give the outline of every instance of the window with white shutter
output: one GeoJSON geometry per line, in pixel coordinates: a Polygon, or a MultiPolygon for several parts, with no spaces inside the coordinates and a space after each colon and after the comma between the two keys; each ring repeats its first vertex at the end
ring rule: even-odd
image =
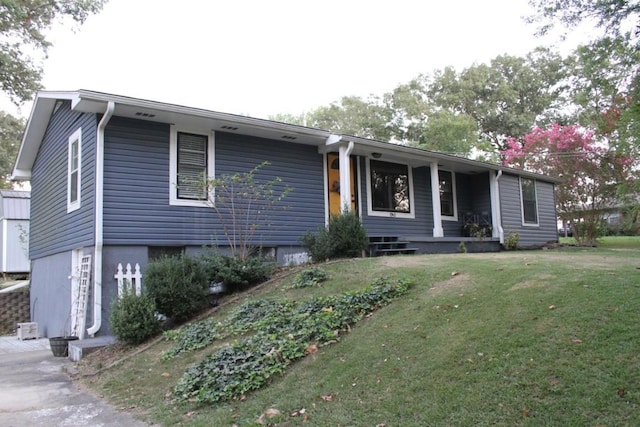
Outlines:
{"type": "Polygon", "coordinates": [[[208,179],[214,176],[214,136],[213,132],[201,132],[196,130],[182,129],[172,125],[170,143],[170,204],[185,206],[207,206],[208,192],[206,184],[208,179]]]}

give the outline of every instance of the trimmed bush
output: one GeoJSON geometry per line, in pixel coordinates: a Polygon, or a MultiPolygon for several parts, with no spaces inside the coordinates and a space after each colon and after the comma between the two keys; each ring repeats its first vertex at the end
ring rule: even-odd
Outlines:
{"type": "Polygon", "coordinates": [[[275,266],[274,262],[263,257],[252,257],[242,260],[237,257],[221,255],[214,252],[209,252],[202,255],[201,259],[208,282],[223,282],[227,285],[227,289],[232,292],[244,289],[250,286],[267,280],[273,272],[275,266]]]}
{"type": "Polygon", "coordinates": [[[113,302],[110,318],[110,323],[113,334],[118,340],[131,345],[136,345],[140,344],[159,333],[161,328],[160,323],[156,315],[156,306],[152,298],[147,293],[137,296],[134,291],[125,289],[125,294],[113,302]]]}
{"type": "Polygon", "coordinates": [[[359,256],[368,244],[368,238],[365,230],[357,215],[352,212],[346,212],[341,214],[331,216],[329,222],[328,228],[320,228],[317,235],[308,232],[301,239],[303,245],[305,246],[311,257],[316,262],[320,262],[327,259],[342,258],[350,258],[359,256]]]}
{"type": "Polygon", "coordinates": [[[147,266],[145,276],[145,287],[151,297],[154,301],[159,312],[177,322],[181,322],[189,319],[208,306],[208,283],[204,268],[199,260],[185,255],[171,257],[163,257],[155,261],[150,262],[147,266]]]}

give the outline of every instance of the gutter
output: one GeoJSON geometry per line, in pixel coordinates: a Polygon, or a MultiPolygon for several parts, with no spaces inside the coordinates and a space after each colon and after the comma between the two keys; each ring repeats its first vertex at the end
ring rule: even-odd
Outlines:
{"type": "Polygon", "coordinates": [[[102,264],[103,242],[103,211],[104,197],[103,193],[104,187],[104,135],[106,126],[113,115],[115,107],[115,102],[109,101],[105,112],[97,127],[96,145],[95,186],[95,237],[94,260],[94,269],[93,316],[94,324],[86,330],[90,336],[94,336],[98,332],[101,327],[102,319],[102,264]]]}

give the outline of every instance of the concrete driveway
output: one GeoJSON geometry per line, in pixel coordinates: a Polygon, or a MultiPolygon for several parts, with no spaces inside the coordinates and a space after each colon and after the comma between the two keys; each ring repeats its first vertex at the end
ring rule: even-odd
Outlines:
{"type": "Polygon", "coordinates": [[[14,337],[0,337],[0,424],[5,427],[47,426],[51,425],[75,427],[96,426],[112,427],[121,426],[146,426],[146,424],[136,420],[129,413],[119,413],[104,401],[77,387],[65,373],[63,368],[74,363],[66,358],[57,358],[52,355],[46,339],[21,341],[14,337]]]}

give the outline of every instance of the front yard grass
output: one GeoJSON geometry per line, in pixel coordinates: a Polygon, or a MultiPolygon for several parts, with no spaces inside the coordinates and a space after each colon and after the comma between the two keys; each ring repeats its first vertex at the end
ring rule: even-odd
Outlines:
{"type": "MultiPolygon", "coordinates": [[[[318,266],[328,273],[328,280],[310,287],[294,288],[295,273],[255,290],[249,298],[303,300],[361,289],[381,277],[414,283],[408,293],[356,324],[339,342],[321,348],[290,366],[285,373],[272,378],[267,386],[234,400],[214,404],[174,403],[170,392],[189,366],[212,353],[220,343],[164,361],[161,356],[173,343],[162,340],[111,368],[81,380],[121,409],[135,412],[143,418],[162,425],[223,426],[277,425],[282,426],[386,426],[521,425],[526,426],[589,425],[625,426],[640,425],[640,338],[637,326],[640,322],[640,247],[633,244],[612,247],[605,244],[599,248],[571,248],[555,250],[473,254],[402,256],[350,260],[318,266]]],[[[105,366],[109,350],[80,362],[80,375],[105,366]]],[[[211,314],[222,319],[245,298],[241,298],[211,314]]]]}

